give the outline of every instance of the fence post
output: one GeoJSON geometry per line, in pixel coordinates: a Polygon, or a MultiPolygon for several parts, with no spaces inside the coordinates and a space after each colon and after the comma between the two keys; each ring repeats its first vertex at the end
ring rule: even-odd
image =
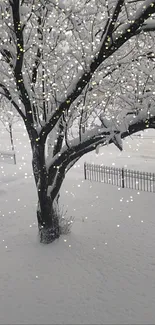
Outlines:
{"type": "Polygon", "coordinates": [[[86,181],[86,163],[84,163],[84,178],[86,181]]]}
{"type": "Polygon", "coordinates": [[[125,185],[124,182],[124,168],[122,168],[122,174],[121,172],[122,176],[122,188],[126,187],[123,185],[125,185]]]}

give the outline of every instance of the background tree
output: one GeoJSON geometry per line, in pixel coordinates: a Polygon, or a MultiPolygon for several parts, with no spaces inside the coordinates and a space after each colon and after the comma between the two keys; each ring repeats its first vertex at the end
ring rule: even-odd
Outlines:
{"type": "Polygon", "coordinates": [[[154,30],[155,1],[91,0],[70,1],[42,0],[0,0],[0,58],[1,62],[0,71],[0,92],[16,109],[24,121],[30,140],[33,158],[32,163],[38,197],[38,205],[37,214],[40,237],[41,241],[47,243],[52,241],[60,235],[59,219],[56,205],[60,189],[66,173],[78,159],[88,152],[95,149],[98,145],[113,142],[122,150],[121,138],[138,131],[146,128],[146,118],[148,127],[154,127],[154,115],[150,115],[149,120],[145,109],[137,114],[136,118],[126,115],[126,123],[115,123],[107,124],[104,114],[106,105],[110,111],[113,100],[117,109],[117,97],[119,93],[120,81],[115,75],[123,71],[123,58],[127,56],[131,64],[135,54],[132,47],[134,42],[132,38],[144,33],[154,30]],[[52,142],[47,159],[45,155],[45,146],[49,134],[52,142]],[[111,96],[110,82],[115,82],[115,92],[111,96]],[[102,95],[98,96],[100,90],[102,95]]]}
{"type": "Polygon", "coordinates": [[[17,123],[18,122],[20,117],[18,113],[16,112],[11,103],[12,102],[8,102],[5,97],[1,97],[3,98],[0,98],[0,120],[1,122],[4,126],[6,130],[9,134],[11,147],[12,152],[13,150],[14,164],[16,164],[16,159],[14,142],[13,135],[13,125],[17,123]]]}

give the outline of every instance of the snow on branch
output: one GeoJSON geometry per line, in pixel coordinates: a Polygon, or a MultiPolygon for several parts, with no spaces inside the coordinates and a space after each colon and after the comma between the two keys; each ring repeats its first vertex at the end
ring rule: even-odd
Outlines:
{"type": "Polygon", "coordinates": [[[64,145],[62,149],[58,154],[53,157],[54,156],[48,156],[46,163],[46,166],[48,170],[49,170],[51,166],[55,165],[55,168],[59,167],[59,163],[60,165],[66,158],[66,154],[68,158],[71,154],[77,153],[79,150],[87,148],[87,146],[94,145],[95,147],[97,142],[101,143],[105,142],[107,143],[111,141],[119,132],[119,131],[113,128],[97,127],[97,126],[90,130],[81,135],[81,142],[78,137],[70,141],[69,142],[69,149],[68,146],[64,145]]]}
{"type": "Polygon", "coordinates": [[[146,32],[155,31],[155,19],[148,19],[147,21],[146,19],[146,23],[145,21],[142,26],[137,30],[137,34],[141,32],[142,31],[146,32]]]}
{"type": "Polygon", "coordinates": [[[153,107],[148,110],[148,108],[144,108],[137,113],[137,116],[134,112],[126,115],[123,119],[123,120],[119,127],[120,133],[122,138],[127,137],[125,136],[130,135],[139,131],[146,130],[144,129],[151,128],[155,128],[155,108],[153,107]]]}
{"type": "Polygon", "coordinates": [[[137,10],[134,17],[128,22],[123,22],[125,23],[120,25],[120,26],[113,35],[112,39],[112,43],[115,44],[115,43],[118,44],[118,48],[119,47],[123,44],[130,38],[135,35],[143,29],[143,26],[145,22],[145,20],[147,24],[147,19],[150,18],[151,15],[155,13],[155,0],[147,0],[143,2],[143,3],[137,10]],[[124,43],[124,39],[125,37],[125,41],[124,43]]]}
{"type": "Polygon", "coordinates": [[[145,110],[140,111],[136,117],[134,112],[130,114],[127,113],[123,118],[121,123],[116,126],[110,121],[106,122],[102,120],[102,127],[95,127],[91,130],[87,131],[82,137],[82,141],[80,143],[79,138],[73,139],[75,140],[70,141],[70,149],[66,146],[63,147],[59,154],[54,157],[49,156],[46,162],[46,167],[49,172],[51,168],[59,168],[65,164],[71,167],[74,161],[76,161],[86,153],[92,151],[100,145],[104,146],[108,144],[113,143],[121,150],[123,149],[122,144],[122,139],[132,134],[145,129],[150,128],[155,128],[155,109],[153,109],[148,112],[148,109],[143,109],[145,110]]]}

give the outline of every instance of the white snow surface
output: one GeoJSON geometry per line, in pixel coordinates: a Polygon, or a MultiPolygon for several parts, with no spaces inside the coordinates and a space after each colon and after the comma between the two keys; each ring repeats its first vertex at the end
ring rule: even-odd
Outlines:
{"type": "MultiPolygon", "coordinates": [[[[61,205],[68,209],[67,216],[74,216],[75,220],[71,233],[48,245],[40,244],[37,236],[36,207],[37,201],[31,166],[31,154],[26,133],[22,125],[14,130],[14,134],[17,157],[17,166],[0,161],[0,312],[0,324],[155,324],[155,230],[154,201],[155,194],[125,189],[119,189],[115,186],[86,181],[83,178],[83,161],[113,165],[121,167],[125,165],[130,169],[134,168],[139,170],[154,171],[155,145],[154,141],[155,131],[144,132],[144,139],[134,138],[129,138],[124,141],[125,152],[121,153],[112,145],[100,149],[99,156],[94,152],[85,156],[68,172],[61,191],[61,205]]],[[[0,150],[10,150],[9,143],[9,135],[0,128],[1,142],[0,150]]]]}

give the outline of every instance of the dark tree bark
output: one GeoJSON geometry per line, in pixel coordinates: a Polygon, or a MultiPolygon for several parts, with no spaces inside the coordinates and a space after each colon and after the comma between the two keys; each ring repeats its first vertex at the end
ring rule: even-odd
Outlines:
{"type": "MultiPolygon", "coordinates": [[[[33,160],[32,164],[36,182],[38,197],[38,204],[37,213],[38,225],[40,237],[40,241],[46,243],[52,242],[55,238],[58,238],[60,233],[59,228],[59,220],[58,211],[56,208],[56,197],[52,194],[55,188],[53,185],[53,190],[49,195],[48,191],[49,181],[48,172],[47,174],[44,158],[44,152],[43,148],[37,147],[36,146],[35,151],[33,148],[33,160]]],[[[57,186],[57,183],[55,183],[55,186],[57,186]]]]}
{"type": "Polygon", "coordinates": [[[45,194],[43,202],[39,198],[37,212],[38,226],[39,230],[40,242],[45,243],[49,243],[53,242],[57,237],[58,239],[60,235],[59,218],[58,211],[56,207],[56,201],[52,201],[52,199],[46,195],[45,194]]]}
{"type": "Polygon", "coordinates": [[[60,220],[58,205],[59,191],[65,176],[65,169],[63,168],[57,171],[57,169],[53,166],[52,170],[48,171],[46,167],[45,160],[45,144],[38,143],[35,138],[35,130],[30,130],[30,128],[28,132],[30,137],[33,157],[32,162],[32,166],[37,190],[38,198],[37,216],[39,233],[40,237],[40,241],[44,243],[50,243],[54,240],[60,236],[59,218],[60,220]]]}

